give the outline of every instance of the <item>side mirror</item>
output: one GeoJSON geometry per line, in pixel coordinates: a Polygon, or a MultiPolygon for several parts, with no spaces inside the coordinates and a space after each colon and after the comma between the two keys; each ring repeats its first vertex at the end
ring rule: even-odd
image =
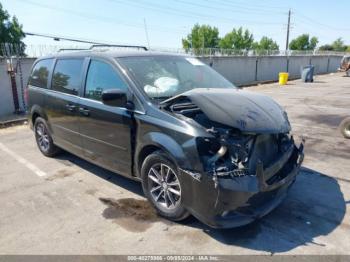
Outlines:
{"type": "Polygon", "coordinates": [[[125,91],[118,89],[110,89],[102,92],[102,102],[107,105],[115,107],[122,107],[126,108],[128,103],[127,102],[127,95],[125,91]]]}

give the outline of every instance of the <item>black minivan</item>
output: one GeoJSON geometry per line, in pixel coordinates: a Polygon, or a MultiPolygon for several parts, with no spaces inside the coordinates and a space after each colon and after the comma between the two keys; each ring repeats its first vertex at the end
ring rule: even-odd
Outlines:
{"type": "Polygon", "coordinates": [[[269,213],[284,199],[300,168],[303,158],[303,144],[297,147],[290,133],[291,129],[286,112],[270,98],[260,94],[239,89],[210,67],[194,57],[182,55],[129,49],[119,51],[101,48],[93,48],[85,51],[59,52],[54,55],[40,58],[34,63],[28,86],[30,121],[40,151],[46,156],[52,157],[63,149],[100,166],[124,176],[141,181],[144,193],[160,215],[175,221],[183,220],[191,214],[211,227],[234,227],[246,224],[269,213]]]}

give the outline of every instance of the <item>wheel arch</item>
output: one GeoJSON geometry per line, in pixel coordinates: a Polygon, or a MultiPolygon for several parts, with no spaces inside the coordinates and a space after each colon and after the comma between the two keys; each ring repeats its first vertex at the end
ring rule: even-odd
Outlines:
{"type": "Polygon", "coordinates": [[[143,162],[147,156],[157,151],[163,151],[170,159],[172,161],[178,166],[184,167],[185,166],[190,166],[184,151],[180,145],[174,139],[167,135],[162,133],[156,132],[152,132],[147,134],[143,137],[141,145],[136,149],[135,160],[136,166],[137,176],[140,177],[140,173],[143,162]]]}
{"type": "MultiPolygon", "coordinates": [[[[39,117],[40,117],[46,120],[46,121],[48,120],[47,116],[44,111],[40,106],[36,105],[33,105],[31,109],[29,118],[31,126],[32,127],[33,127],[38,116],[39,117]]],[[[50,129],[50,125],[48,124],[49,129],[50,129]]]]}

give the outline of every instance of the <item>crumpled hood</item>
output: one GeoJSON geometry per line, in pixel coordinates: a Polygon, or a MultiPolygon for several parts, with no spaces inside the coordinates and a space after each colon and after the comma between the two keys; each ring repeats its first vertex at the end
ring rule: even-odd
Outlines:
{"type": "Polygon", "coordinates": [[[181,94],[164,102],[166,103],[173,102],[184,97],[189,98],[195,105],[199,107],[202,111],[210,120],[239,129],[243,132],[262,133],[285,133],[290,131],[291,129],[286,113],[274,100],[267,96],[252,92],[228,88],[197,88],[181,94]]]}

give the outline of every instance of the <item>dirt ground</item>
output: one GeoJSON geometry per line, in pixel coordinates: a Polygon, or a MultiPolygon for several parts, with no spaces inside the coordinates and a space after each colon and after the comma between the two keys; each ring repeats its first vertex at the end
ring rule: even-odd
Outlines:
{"type": "Polygon", "coordinates": [[[261,85],[246,89],[263,93],[272,97],[287,110],[296,140],[303,136],[306,140],[306,155],[302,171],[298,177],[287,198],[276,210],[262,219],[248,226],[227,230],[213,230],[192,218],[182,223],[173,223],[158,217],[143,196],[140,184],[129,180],[93,165],[66,152],[54,159],[44,157],[37,149],[32,132],[26,125],[0,129],[0,254],[181,254],[217,255],[238,254],[350,254],[350,213],[349,209],[350,197],[350,141],[341,137],[337,127],[343,118],[350,115],[350,77],[346,78],[339,74],[317,76],[314,83],[308,84],[296,80],[283,87],[273,84],[261,85]]]}

